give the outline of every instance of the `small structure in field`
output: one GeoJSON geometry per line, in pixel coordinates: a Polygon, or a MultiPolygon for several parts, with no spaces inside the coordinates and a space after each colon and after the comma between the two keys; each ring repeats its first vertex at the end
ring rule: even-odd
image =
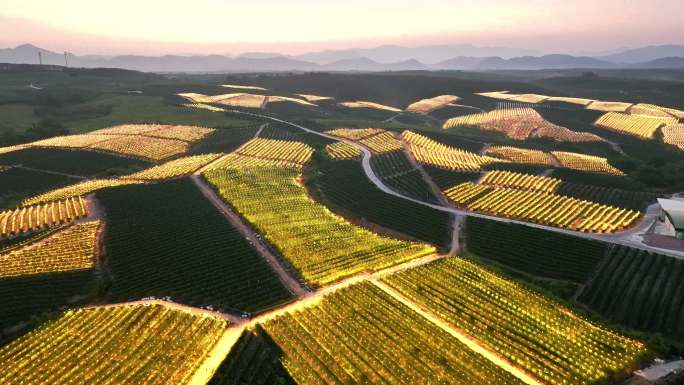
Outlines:
{"type": "Polygon", "coordinates": [[[663,236],[664,235],[672,236],[680,240],[684,240],[684,199],[678,198],[669,199],[659,198],[658,202],[661,208],[660,219],[664,224],[663,236]]]}

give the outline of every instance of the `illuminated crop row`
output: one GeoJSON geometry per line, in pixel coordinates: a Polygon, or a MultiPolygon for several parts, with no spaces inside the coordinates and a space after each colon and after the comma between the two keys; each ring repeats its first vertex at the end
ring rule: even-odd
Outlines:
{"type": "Polygon", "coordinates": [[[194,109],[200,109],[209,111],[214,112],[225,112],[226,110],[222,108],[213,106],[208,104],[200,103],[184,103],[186,104],[182,104],[182,106],[187,108],[194,109]]]}
{"type": "Polygon", "coordinates": [[[74,148],[86,148],[97,144],[103,142],[115,139],[120,136],[118,136],[95,134],[80,134],[76,135],[60,136],[29,143],[31,147],[51,147],[74,148]]]}
{"type": "Polygon", "coordinates": [[[337,142],[335,143],[329,144],[326,146],[326,150],[330,157],[337,160],[341,160],[356,159],[361,156],[361,151],[356,147],[347,143],[341,142],[337,142]]]}
{"type": "Polygon", "coordinates": [[[558,159],[562,167],[583,171],[608,174],[621,176],[625,174],[618,169],[609,164],[608,159],[601,157],[568,152],[552,151],[551,154],[557,159],[558,159]]]}
{"type": "Polygon", "coordinates": [[[409,144],[409,148],[416,160],[422,163],[450,170],[469,171],[478,171],[485,165],[497,162],[501,162],[501,160],[476,154],[440,143],[425,136],[408,131],[404,131],[402,134],[403,139],[409,144]]]}
{"type": "Polygon", "coordinates": [[[216,188],[220,195],[262,234],[280,253],[289,264],[306,280],[316,285],[323,285],[366,270],[380,269],[433,253],[434,247],[419,243],[391,239],[380,236],[370,231],[352,224],[331,212],[323,205],[312,200],[298,181],[301,177],[300,169],[288,167],[247,167],[237,164],[232,168],[213,169],[204,173],[208,181],[216,188]]]}
{"type": "Polygon", "coordinates": [[[639,137],[645,139],[654,139],[658,129],[665,125],[677,123],[677,119],[673,118],[654,117],[638,115],[630,115],[612,112],[610,112],[600,117],[595,123],[596,126],[614,131],[639,137]]]}
{"type": "Polygon", "coordinates": [[[351,102],[343,102],[338,104],[343,107],[352,108],[365,108],[378,110],[382,110],[392,112],[401,112],[401,110],[397,108],[373,102],[367,101],[355,101],[351,102]]]}
{"type": "Polygon", "coordinates": [[[674,116],[664,108],[656,105],[650,104],[639,103],[629,108],[628,112],[632,115],[640,115],[654,117],[669,118],[673,118],[674,116]]]}
{"type": "Polygon", "coordinates": [[[630,103],[619,102],[601,101],[595,101],[591,103],[585,108],[590,110],[594,110],[606,112],[625,112],[634,104],[630,103]]]}
{"type": "Polygon", "coordinates": [[[379,154],[386,153],[394,151],[399,151],[403,150],[403,146],[401,142],[395,138],[394,134],[389,132],[381,132],[383,133],[366,138],[360,140],[359,142],[368,148],[369,150],[375,154],[379,154]]]}
{"type": "Polygon", "coordinates": [[[86,181],[50,191],[27,199],[22,202],[23,207],[36,204],[62,200],[69,198],[87,195],[100,189],[125,185],[143,183],[139,181],[114,179],[97,179],[86,181]]]}
{"type": "Polygon", "coordinates": [[[496,187],[501,187],[532,191],[551,193],[555,192],[562,181],[559,179],[547,177],[526,174],[506,171],[497,171],[488,172],[480,181],[480,184],[496,187]]]}
{"type": "Polygon", "coordinates": [[[21,207],[14,210],[5,211],[0,213],[0,236],[7,236],[41,229],[47,227],[70,222],[87,215],[87,206],[85,201],[81,197],[77,197],[60,201],[37,205],[21,207]]]}
{"type": "Polygon", "coordinates": [[[198,155],[180,158],[142,171],[120,178],[126,180],[130,179],[139,180],[154,180],[174,178],[192,173],[215,160],[224,154],[214,153],[208,154],[198,155]]]}
{"type": "Polygon", "coordinates": [[[228,106],[250,108],[263,108],[267,103],[267,96],[247,93],[235,93],[209,96],[207,95],[192,93],[177,94],[194,103],[209,103],[220,104],[228,106]]]}
{"type": "Polygon", "coordinates": [[[124,155],[142,158],[154,161],[160,161],[186,153],[190,148],[189,142],[175,139],[166,139],[144,136],[125,136],[119,138],[103,142],[97,143],[88,148],[112,152],[124,155]]]}
{"type": "Polygon", "coordinates": [[[89,135],[145,135],[150,132],[157,131],[171,126],[167,125],[155,124],[122,124],[124,125],[119,125],[101,129],[90,132],[89,135]]]}
{"type": "Polygon", "coordinates": [[[684,150],[684,124],[677,124],[663,127],[662,131],[663,135],[663,140],[665,143],[673,145],[677,147],[682,150],[684,150]]]}
{"type": "Polygon", "coordinates": [[[465,126],[473,126],[485,131],[492,131],[499,132],[513,139],[519,140],[523,140],[532,136],[552,139],[558,141],[584,142],[593,141],[601,141],[602,139],[595,135],[583,132],[575,132],[566,128],[555,125],[545,120],[538,112],[531,108],[503,108],[487,112],[463,116],[450,119],[446,121],[443,127],[445,129],[450,129],[465,126]]]}
{"type": "Polygon", "coordinates": [[[612,381],[614,373],[621,372],[629,373],[647,352],[646,348],[642,343],[624,337],[582,318],[560,304],[462,258],[448,258],[417,268],[403,271],[383,278],[383,282],[423,308],[428,309],[450,325],[461,330],[487,347],[505,357],[508,361],[536,377],[543,383],[551,385],[587,385],[612,381]]]}
{"type": "Polygon", "coordinates": [[[3,154],[20,150],[27,148],[27,146],[25,145],[16,145],[12,146],[0,147],[0,154],[3,154]]]}
{"type": "Polygon", "coordinates": [[[73,225],[35,244],[31,244],[0,256],[0,278],[34,275],[50,273],[92,269],[95,265],[95,258],[94,251],[96,234],[99,226],[99,221],[93,221],[73,225]]]}
{"type": "Polygon", "coordinates": [[[235,154],[268,160],[282,161],[294,163],[302,165],[307,163],[313,154],[313,149],[309,146],[301,142],[269,139],[257,138],[251,140],[235,151],[235,154]]]}
{"type": "Polygon", "coordinates": [[[0,349],[0,382],[7,385],[18,384],[103,384],[107,383],[128,384],[191,384],[192,377],[209,355],[226,331],[226,322],[221,319],[155,304],[151,305],[130,305],[72,310],[64,312],[56,319],[49,320],[0,349]]]}
{"type": "Polygon", "coordinates": [[[341,289],[325,297],[313,306],[300,308],[263,324],[263,328],[277,345],[282,355],[279,359],[297,384],[304,385],[338,384],[384,384],[389,385],[416,384],[493,385],[521,385],[522,382],[414,311],[371,283],[365,282],[341,289]]]}
{"type": "Polygon", "coordinates": [[[634,224],[641,216],[639,212],[548,193],[493,187],[488,190],[483,190],[484,186],[472,183],[463,183],[446,191],[445,195],[456,203],[470,210],[497,216],[515,219],[579,231],[597,233],[610,233],[626,229],[634,224]]]}
{"type": "Polygon", "coordinates": [[[494,157],[510,161],[515,163],[530,164],[534,164],[550,166],[554,166],[553,158],[550,154],[539,150],[533,150],[521,148],[505,146],[491,146],[486,149],[485,154],[494,157]]]}
{"type": "Polygon", "coordinates": [[[415,113],[426,114],[444,107],[452,103],[456,102],[460,99],[458,96],[450,95],[441,95],[433,98],[425,99],[420,100],[409,105],[406,109],[406,111],[415,113]]]}
{"type": "Polygon", "coordinates": [[[330,130],[324,132],[329,135],[352,140],[356,141],[376,135],[385,132],[385,130],[377,128],[351,129],[353,128],[339,128],[330,130]]]}

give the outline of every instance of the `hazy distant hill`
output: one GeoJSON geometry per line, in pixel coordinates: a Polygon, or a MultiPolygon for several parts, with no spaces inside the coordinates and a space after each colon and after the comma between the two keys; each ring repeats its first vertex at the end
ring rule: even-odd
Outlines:
{"type": "MultiPolygon", "coordinates": [[[[105,56],[68,56],[68,65],[89,68],[102,67],[127,69],[150,72],[252,72],[283,71],[371,71],[444,70],[524,70],[581,68],[594,69],[627,68],[683,68],[684,46],[647,47],[637,50],[631,50],[600,58],[567,55],[519,56],[508,58],[495,55],[480,56],[464,55],[450,56],[435,62],[431,62],[452,52],[485,52],[506,50],[498,48],[481,48],[470,46],[431,46],[412,48],[393,46],[383,46],[373,49],[326,51],[296,56],[287,56],[274,53],[248,53],[235,57],[220,55],[176,55],[154,56],[126,55],[109,57],[105,56]],[[636,62],[630,62],[641,57],[653,58],[636,62]],[[669,53],[666,57],[653,57],[660,53],[669,53]],[[363,53],[371,56],[355,56],[363,53]],[[417,57],[405,57],[412,53],[417,57]],[[340,59],[325,62],[336,57],[340,59]]],[[[0,63],[37,64],[40,52],[43,64],[65,65],[65,56],[28,44],[13,48],[0,50],[0,63]]]]}
{"type": "Polygon", "coordinates": [[[616,63],[634,64],[648,62],[663,58],[684,57],[684,45],[662,45],[660,46],[649,46],[635,49],[631,49],[618,53],[601,57],[599,59],[616,63]]]}

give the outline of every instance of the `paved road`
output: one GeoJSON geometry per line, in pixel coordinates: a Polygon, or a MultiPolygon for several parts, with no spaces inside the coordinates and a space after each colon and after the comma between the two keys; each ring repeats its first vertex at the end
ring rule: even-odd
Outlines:
{"type": "Polygon", "coordinates": [[[304,127],[295,123],[270,116],[234,110],[229,111],[233,113],[250,116],[273,121],[291,126],[302,130],[306,132],[330,139],[344,142],[359,148],[362,152],[362,165],[365,173],[371,182],[383,192],[424,206],[458,215],[482,218],[507,223],[520,224],[553,232],[576,236],[582,238],[603,241],[641,249],[656,253],[666,254],[684,260],[684,252],[658,248],[646,245],[634,236],[648,229],[651,225],[654,218],[652,214],[647,215],[639,224],[629,230],[613,234],[600,234],[586,233],[527,222],[468,211],[454,207],[450,207],[429,203],[406,196],[391,189],[375,174],[370,165],[371,152],[366,148],[351,140],[336,137],[304,127]]]}

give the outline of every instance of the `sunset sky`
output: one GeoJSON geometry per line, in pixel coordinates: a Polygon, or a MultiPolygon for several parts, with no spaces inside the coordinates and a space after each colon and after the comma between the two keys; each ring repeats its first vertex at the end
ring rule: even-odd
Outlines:
{"type": "Polygon", "coordinates": [[[684,31],[681,18],[684,13],[684,1],[680,0],[467,0],[344,0],[263,0],[241,1],[217,0],[128,0],[106,1],[80,0],[0,0],[0,47],[13,47],[26,42],[57,51],[67,50],[79,54],[158,54],[199,53],[234,54],[249,51],[274,51],[293,54],[316,50],[374,46],[382,44],[416,45],[469,43],[484,46],[503,46],[535,49],[541,53],[564,52],[578,53],[655,44],[684,44],[684,31]]]}

